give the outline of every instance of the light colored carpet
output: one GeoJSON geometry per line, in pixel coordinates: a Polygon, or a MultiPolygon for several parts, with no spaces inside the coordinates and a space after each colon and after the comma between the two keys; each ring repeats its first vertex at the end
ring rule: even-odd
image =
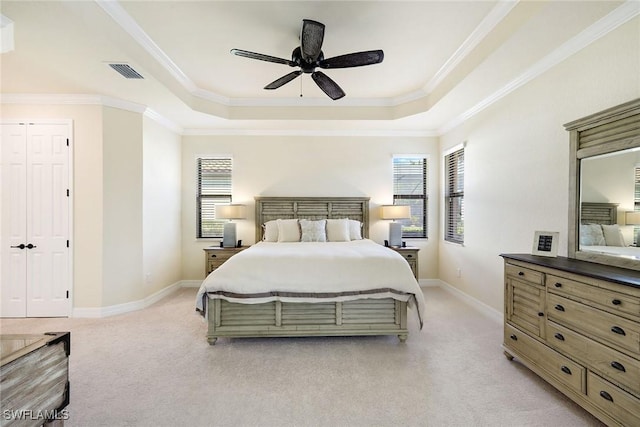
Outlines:
{"type": "Polygon", "coordinates": [[[411,332],[405,345],[395,337],[254,339],[220,339],[213,348],[205,342],[206,325],[194,311],[196,289],[185,287],[145,310],[102,319],[1,319],[1,333],[41,333],[47,331],[71,331],[70,380],[71,399],[68,426],[434,426],[601,426],[599,422],[519,363],[507,361],[502,352],[502,324],[481,314],[440,287],[425,288],[428,315],[423,331],[418,331],[415,313],[410,313],[411,332]]]}

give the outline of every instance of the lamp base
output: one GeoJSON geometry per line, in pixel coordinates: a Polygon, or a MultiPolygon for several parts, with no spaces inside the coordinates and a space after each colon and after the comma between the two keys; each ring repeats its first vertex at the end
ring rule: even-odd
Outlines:
{"type": "Polygon", "coordinates": [[[224,223],[223,234],[223,247],[230,248],[236,246],[236,224],[232,222],[224,223]]]}
{"type": "Polygon", "coordinates": [[[393,222],[389,224],[389,245],[392,246],[400,247],[402,243],[402,224],[398,222],[393,222]]]}

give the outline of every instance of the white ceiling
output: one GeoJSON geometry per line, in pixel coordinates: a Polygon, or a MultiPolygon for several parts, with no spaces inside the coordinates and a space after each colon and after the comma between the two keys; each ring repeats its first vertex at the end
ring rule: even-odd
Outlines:
{"type": "Polygon", "coordinates": [[[98,102],[140,108],[158,120],[183,133],[266,132],[341,132],[348,131],[421,135],[440,134],[519,86],[640,13],[639,1],[332,1],[9,1],[0,2],[1,14],[13,21],[15,49],[0,56],[2,102],[98,102]],[[323,94],[307,74],[274,91],[261,89],[268,83],[293,70],[288,66],[232,56],[229,49],[237,48],[289,59],[298,42],[303,18],[318,20],[326,25],[323,49],[325,58],[363,50],[384,49],[385,58],[381,64],[358,68],[323,70],[345,90],[347,97],[334,102],[323,94]],[[126,62],[145,77],[141,80],[126,80],[106,65],[110,62],[126,62]]]}

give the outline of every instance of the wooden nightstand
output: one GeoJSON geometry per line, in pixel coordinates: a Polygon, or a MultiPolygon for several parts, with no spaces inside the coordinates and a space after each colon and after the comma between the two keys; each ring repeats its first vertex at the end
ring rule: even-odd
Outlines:
{"type": "Polygon", "coordinates": [[[205,253],[205,277],[220,266],[232,256],[243,250],[249,246],[245,246],[237,248],[231,248],[215,247],[211,246],[203,249],[205,253]]]}
{"type": "Polygon", "coordinates": [[[416,279],[418,279],[418,274],[419,270],[418,265],[418,255],[419,247],[388,247],[393,250],[394,250],[402,255],[409,264],[416,279]]]}

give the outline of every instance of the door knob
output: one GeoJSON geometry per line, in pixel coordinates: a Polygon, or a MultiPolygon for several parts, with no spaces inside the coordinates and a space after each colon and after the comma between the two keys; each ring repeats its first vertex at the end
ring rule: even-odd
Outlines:
{"type": "Polygon", "coordinates": [[[38,247],[30,243],[25,247],[28,249],[32,249],[38,247]]]}
{"type": "Polygon", "coordinates": [[[11,248],[18,248],[22,250],[23,248],[24,250],[26,246],[23,244],[19,244],[21,245],[11,246],[11,248]]]}

